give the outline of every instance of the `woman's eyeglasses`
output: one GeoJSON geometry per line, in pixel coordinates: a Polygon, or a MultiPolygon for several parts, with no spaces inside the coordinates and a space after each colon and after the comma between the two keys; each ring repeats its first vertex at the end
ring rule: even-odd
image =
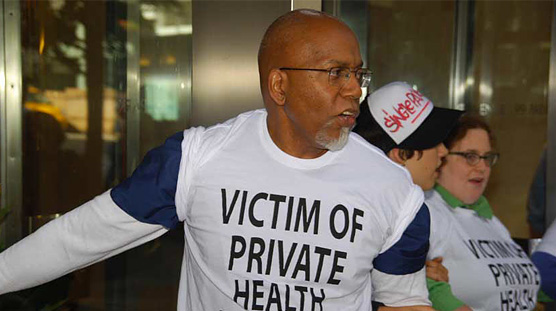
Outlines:
{"type": "Polygon", "coordinates": [[[472,166],[477,165],[480,161],[481,159],[485,161],[485,164],[489,167],[491,167],[496,164],[497,161],[499,157],[499,153],[490,153],[483,156],[480,156],[479,154],[472,152],[449,152],[448,155],[457,155],[465,158],[468,164],[472,166]]]}

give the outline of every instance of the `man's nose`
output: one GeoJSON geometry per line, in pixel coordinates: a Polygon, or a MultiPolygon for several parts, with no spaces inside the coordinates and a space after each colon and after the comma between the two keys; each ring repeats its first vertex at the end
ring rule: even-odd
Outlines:
{"type": "Polygon", "coordinates": [[[359,82],[354,72],[351,72],[350,76],[348,80],[343,86],[340,91],[342,96],[347,97],[351,97],[355,99],[359,99],[362,95],[362,90],[359,82]]]}

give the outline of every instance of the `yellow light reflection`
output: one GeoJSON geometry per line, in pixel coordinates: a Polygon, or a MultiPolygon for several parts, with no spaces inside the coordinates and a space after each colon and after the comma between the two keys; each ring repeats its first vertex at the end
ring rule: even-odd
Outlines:
{"type": "Polygon", "coordinates": [[[176,63],[176,59],[173,55],[169,55],[165,57],[164,62],[168,65],[174,65],[176,63]]]}
{"type": "Polygon", "coordinates": [[[151,63],[150,59],[143,57],[141,57],[139,63],[141,67],[146,67],[150,65],[151,63]]]}
{"type": "Polygon", "coordinates": [[[39,50],[39,54],[42,55],[44,50],[45,41],[45,37],[44,28],[42,28],[41,31],[40,35],[39,50]]]}

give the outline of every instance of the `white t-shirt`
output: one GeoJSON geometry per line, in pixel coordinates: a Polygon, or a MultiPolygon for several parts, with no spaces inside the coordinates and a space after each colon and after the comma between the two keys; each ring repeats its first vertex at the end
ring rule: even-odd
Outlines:
{"type": "Polygon", "coordinates": [[[185,131],[183,143],[183,154],[176,196],[177,214],[184,223],[186,243],[180,288],[179,310],[234,310],[249,309],[272,310],[285,309],[288,304],[301,310],[367,310],[371,299],[371,281],[370,272],[373,268],[373,259],[396,243],[421,206],[423,197],[420,189],[410,183],[410,176],[386,159],[380,151],[364,142],[360,137],[352,135],[345,148],[337,152],[328,152],[316,159],[299,159],[284,153],[272,141],[266,128],[266,111],[260,110],[244,114],[224,124],[205,129],[199,128],[185,131]]]}
{"type": "Polygon", "coordinates": [[[180,222],[184,222],[185,244],[179,293],[178,311],[213,310],[340,310],[369,311],[372,299],[392,306],[429,305],[423,265],[428,247],[429,217],[421,189],[413,184],[409,174],[356,134],[351,134],[347,145],[340,151],[326,153],[317,159],[299,159],[282,152],[272,141],[267,130],[265,110],[258,110],[243,114],[225,123],[208,128],[192,128],[173,136],[162,146],[150,151],[132,176],[114,188],[45,226],[0,255],[0,293],[35,285],[113,255],[159,236],[180,222]]]}
{"type": "Polygon", "coordinates": [[[494,216],[490,219],[479,217],[474,210],[459,207],[453,208],[444,200],[438,192],[432,190],[425,193],[425,199],[431,215],[431,230],[429,260],[440,256],[444,258],[443,264],[448,270],[452,291],[455,296],[476,311],[485,310],[534,310],[536,303],[537,293],[540,283],[539,273],[526,254],[511,238],[510,234],[501,222],[494,216]]]}

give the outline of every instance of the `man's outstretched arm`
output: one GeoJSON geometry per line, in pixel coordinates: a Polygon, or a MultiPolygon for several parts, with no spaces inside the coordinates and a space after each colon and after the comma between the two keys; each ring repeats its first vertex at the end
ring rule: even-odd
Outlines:
{"type": "Polygon", "coordinates": [[[51,221],[34,233],[15,244],[0,254],[0,294],[19,290],[39,285],[47,282],[71,272],[105,259],[158,237],[168,231],[164,226],[139,222],[127,214],[115,204],[108,191],[61,217],[51,221]]]}
{"type": "Polygon", "coordinates": [[[0,294],[31,287],[47,282],[68,273],[92,264],[159,237],[179,223],[175,205],[175,197],[179,168],[182,154],[181,147],[185,135],[181,132],[172,136],[161,146],[150,151],[139,166],[130,177],[114,188],[60,217],[48,223],[36,232],[22,240],[0,254],[0,294]]]}

